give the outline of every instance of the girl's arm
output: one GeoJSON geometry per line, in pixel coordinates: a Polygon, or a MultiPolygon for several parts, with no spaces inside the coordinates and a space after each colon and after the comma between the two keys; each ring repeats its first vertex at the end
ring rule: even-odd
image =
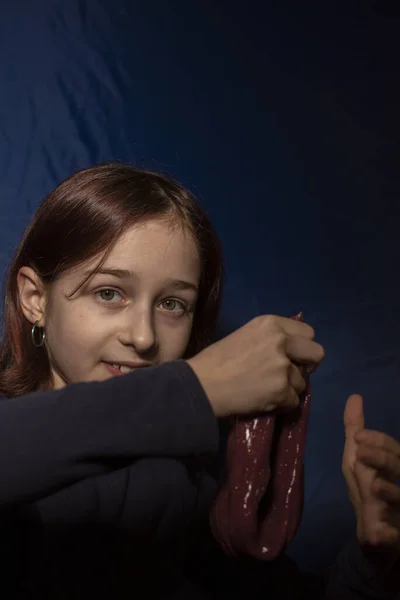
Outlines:
{"type": "Polygon", "coordinates": [[[218,444],[217,422],[207,398],[197,378],[185,361],[176,361],[156,367],[141,369],[131,374],[113,378],[104,382],[74,384],[57,391],[38,392],[26,396],[0,400],[0,509],[10,508],[39,499],[81,480],[120,468],[140,458],[164,457],[169,458],[196,458],[216,452],[218,444]]]}

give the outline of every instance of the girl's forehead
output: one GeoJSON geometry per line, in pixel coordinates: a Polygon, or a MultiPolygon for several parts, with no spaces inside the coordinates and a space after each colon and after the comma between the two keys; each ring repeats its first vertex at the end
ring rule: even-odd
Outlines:
{"type": "Polygon", "coordinates": [[[198,260],[199,256],[198,247],[192,235],[179,224],[160,221],[152,221],[136,225],[127,230],[116,242],[109,253],[109,259],[122,259],[139,261],[156,260],[198,260]]]}
{"type": "Polygon", "coordinates": [[[72,270],[69,274],[77,277],[84,276],[92,271],[96,271],[101,262],[101,270],[109,269],[130,271],[136,274],[152,275],[156,277],[182,278],[198,280],[200,276],[201,264],[199,249],[194,237],[185,229],[181,225],[157,220],[134,225],[118,238],[104,259],[104,253],[100,253],[82,264],[77,268],[72,270]]]}

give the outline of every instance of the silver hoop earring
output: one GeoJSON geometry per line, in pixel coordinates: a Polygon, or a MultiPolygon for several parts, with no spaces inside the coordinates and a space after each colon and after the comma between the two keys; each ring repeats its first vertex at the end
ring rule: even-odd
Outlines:
{"type": "Polygon", "coordinates": [[[36,348],[40,348],[43,347],[45,340],[45,332],[44,328],[39,328],[38,325],[39,321],[36,321],[32,327],[31,334],[33,344],[36,348]],[[36,333],[38,330],[40,339],[38,341],[36,333]]]}

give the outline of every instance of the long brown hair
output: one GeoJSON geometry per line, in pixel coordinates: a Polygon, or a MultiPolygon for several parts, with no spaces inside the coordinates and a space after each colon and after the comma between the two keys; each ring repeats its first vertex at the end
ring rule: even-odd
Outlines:
{"type": "Polygon", "coordinates": [[[28,266],[35,270],[45,284],[49,285],[65,271],[99,255],[104,257],[121,235],[133,225],[156,217],[178,219],[184,228],[192,234],[198,245],[201,257],[202,267],[198,298],[191,335],[186,354],[190,356],[198,352],[210,342],[220,307],[223,266],[219,240],[206,214],[192,195],[181,185],[167,176],[117,163],[111,163],[79,171],[60,184],[45,198],[27,229],[15,253],[8,272],[5,295],[3,336],[0,347],[0,392],[10,397],[29,393],[47,387],[50,377],[50,365],[45,348],[37,349],[31,341],[31,326],[21,310],[18,289],[17,276],[21,267],[28,266]]]}

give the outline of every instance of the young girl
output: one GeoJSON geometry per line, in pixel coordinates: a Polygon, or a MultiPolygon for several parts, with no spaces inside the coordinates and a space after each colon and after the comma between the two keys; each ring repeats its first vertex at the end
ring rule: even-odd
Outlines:
{"type": "MultiPolygon", "coordinates": [[[[215,417],[267,409],[278,404],[295,407],[305,383],[292,361],[317,365],[324,355],[306,325],[276,318],[250,324],[208,349],[220,304],[222,263],[218,240],[204,212],[185,189],[166,177],[115,163],[81,171],[68,179],[47,197],[27,230],[10,267],[6,293],[4,336],[0,356],[0,390],[9,400],[3,400],[2,437],[13,464],[0,463],[2,486],[4,564],[17,598],[88,598],[101,594],[123,599],[138,594],[148,597],[207,597],[251,593],[261,584],[270,596],[291,590],[300,597],[302,582],[286,558],[267,566],[225,559],[208,536],[208,513],[217,484],[206,473],[207,459],[216,452],[218,441],[215,417]],[[276,386],[278,375],[285,387],[276,386]],[[287,349],[281,350],[284,333],[287,349]]],[[[357,548],[350,553],[350,567],[340,562],[329,583],[331,597],[358,598],[351,590],[361,586],[371,570],[370,564],[357,548]]],[[[362,498],[355,508],[362,522],[366,504],[362,498]]],[[[347,463],[353,477],[356,459],[351,449],[347,463]]],[[[381,524],[382,515],[377,513],[366,524],[381,524]]],[[[358,477],[364,496],[370,482],[358,477]]],[[[381,596],[382,576],[378,571],[376,588],[381,596]]],[[[359,539],[364,541],[366,527],[360,524],[359,539]]]]}

